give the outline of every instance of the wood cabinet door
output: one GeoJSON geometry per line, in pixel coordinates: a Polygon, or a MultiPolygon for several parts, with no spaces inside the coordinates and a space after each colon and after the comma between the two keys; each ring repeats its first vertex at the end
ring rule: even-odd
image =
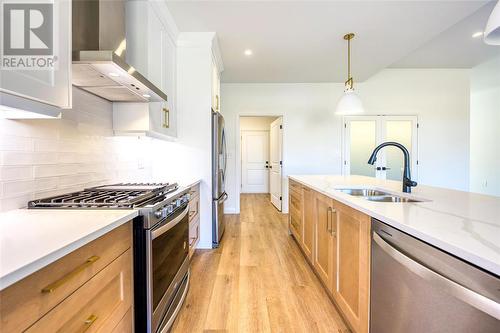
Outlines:
{"type": "Polygon", "coordinates": [[[336,233],[336,248],[338,260],[336,264],[336,277],[337,281],[334,285],[333,295],[338,305],[353,329],[356,333],[368,332],[369,298],[370,251],[370,217],[347,206],[337,202],[335,202],[337,228],[336,233]]]}
{"type": "Polygon", "coordinates": [[[314,223],[315,225],[314,216],[314,191],[306,187],[303,187],[303,232],[301,245],[304,252],[307,258],[312,262],[313,260],[314,232],[314,223]]]}
{"type": "Polygon", "coordinates": [[[334,276],[335,254],[335,246],[333,234],[333,200],[319,193],[315,193],[314,217],[315,223],[315,231],[314,235],[315,241],[315,247],[314,251],[313,264],[318,274],[330,293],[332,291],[335,280],[334,276]]]}

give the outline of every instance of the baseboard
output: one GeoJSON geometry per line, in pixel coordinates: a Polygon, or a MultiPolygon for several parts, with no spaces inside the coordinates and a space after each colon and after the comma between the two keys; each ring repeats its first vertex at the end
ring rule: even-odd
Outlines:
{"type": "Polygon", "coordinates": [[[234,208],[228,207],[227,209],[225,206],[224,213],[225,214],[239,214],[239,212],[234,208]]]}

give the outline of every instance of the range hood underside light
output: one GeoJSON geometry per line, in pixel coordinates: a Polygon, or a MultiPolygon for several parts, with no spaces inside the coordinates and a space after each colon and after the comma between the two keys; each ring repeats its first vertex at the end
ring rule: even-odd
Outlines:
{"type": "MultiPolygon", "coordinates": [[[[146,85],[144,82],[150,83],[146,80],[141,80],[142,76],[132,67],[125,64],[121,67],[119,62],[121,59],[117,56],[113,56],[114,60],[89,60],[98,58],[96,53],[103,53],[103,51],[97,52],[86,52],[86,57],[80,57],[81,61],[73,61],[72,68],[72,80],[74,85],[93,94],[114,102],[163,102],[167,100],[167,95],[157,88],[152,84],[146,85]],[[145,99],[145,95],[150,97],[145,99]]],[[[83,52],[79,52],[79,56],[84,55],[83,52]]]]}

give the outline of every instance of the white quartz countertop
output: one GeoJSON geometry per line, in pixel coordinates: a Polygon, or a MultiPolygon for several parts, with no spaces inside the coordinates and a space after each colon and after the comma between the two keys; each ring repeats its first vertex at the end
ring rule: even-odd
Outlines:
{"type": "Polygon", "coordinates": [[[486,195],[420,185],[414,187],[409,195],[401,192],[401,182],[381,180],[369,177],[356,176],[297,175],[288,177],[296,181],[409,234],[490,272],[500,276],[500,198],[486,195]],[[403,196],[408,196],[430,201],[412,203],[394,203],[374,202],[337,191],[341,188],[375,188],[403,196]]]}
{"type": "Polygon", "coordinates": [[[139,215],[136,210],[94,210],[20,209],[0,214],[0,290],[5,288],[101,236],[139,215]]]}

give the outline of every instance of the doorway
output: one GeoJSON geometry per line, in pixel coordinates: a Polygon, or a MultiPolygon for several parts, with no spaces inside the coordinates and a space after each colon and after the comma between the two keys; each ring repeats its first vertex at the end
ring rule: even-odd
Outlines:
{"type": "Polygon", "coordinates": [[[240,119],[240,144],[241,180],[240,193],[264,193],[269,195],[269,199],[274,206],[281,212],[282,206],[282,118],[274,116],[242,116],[240,119]]]}
{"type": "Polygon", "coordinates": [[[411,165],[412,179],[418,180],[418,121],[417,116],[349,116],[344,118],[343,141],[343,170],[345,175],[360,175],[392,180],[402,180],[403,168],[403,156],[400,150],[395,147],[386,147],[379,152],[376,163],[374,166],[367,163],[370,156],[375,147],[380,144],[387,141],[394,141],[400,143],[407,148],[410,153],[411,161],[411,165]]]}

